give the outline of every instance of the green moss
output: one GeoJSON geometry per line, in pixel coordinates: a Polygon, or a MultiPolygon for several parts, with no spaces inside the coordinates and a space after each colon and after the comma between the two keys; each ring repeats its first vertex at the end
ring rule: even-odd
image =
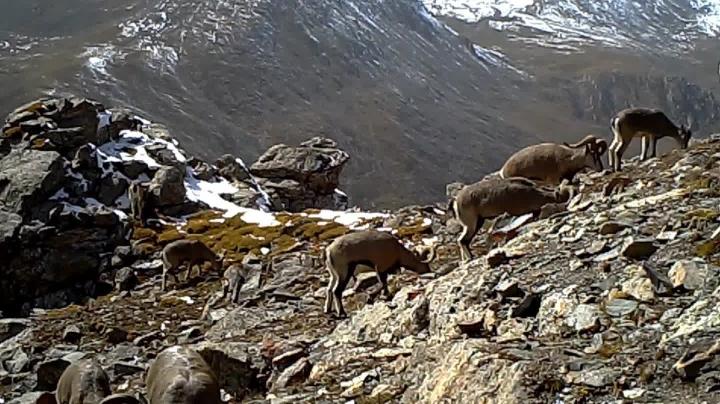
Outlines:
{"type": "Polygon", "coordinates": [[[21,136],[23,132],[22,131],[20,127],[12,127],[5,129],[3,132],[3,137],[8,138],[12,138],[21,136]]]}
{"type": "Polygon", "coordinates": [[[191,219],[187,224],[184,229],[188,233],[192,234],[196,234],[205,233],[211,226],[207,219],[191,219]]]}
{"type": "Polygon", "coordinates": [[[683,183],[683,186],[691,190],[704,189],[709,187],[710,185],[710,179],[707,177],[702,177],[704,178],[700,178],[692,180],[687,181],[683,183]]]}
{"type": "Polygon", "coordinates": [[[297,244],[297,240],[289,235],[282,235],[273,241],[273,249],[280,253],[293,247],[297,244]]]}
{"type": "Polygon", "coordinates": [[[696,218],[703,221],[714,221],[720,214],[718,211],[712,209],[703,208],[697,209],[692,211],[685,214],[684,219],[689,220],[696,218]]]}
{"type": "Polygon", "coordinates": [[[157,239],[158,243],[165,244],[181,239],[185,238],[185,235],[181,233],[175,228],[170,229],[165,231],[160,234],[157,239]]]}
{"type": "Polygon", "coordinates": [[[158,237],[155,231],[151,229],[136,226],[133,230],[132,238],[133,240],[148,239],[154,240],[158,237]]]}
{"type": "Polygon", "coordinates": [[[696,246],[695,251],[696,255],[703,258],[711,256],[716,254],[720,252],[720,240],[710,240],[702,243],[696,246]]]}
{"type": "Polygon", "coordinates": [[[333,239],[345,234],[349,233],[350,229],[344,226],[338,226],[329,229],[325,231],[318,236],[318,239],[322,241],[333,239]]]}
{"type": "Polygon", "coordinates": [[[431,233],[431,229],[430,226],[425,225],[419,224],[408,226],[404,226],[397,229],[396,236],[402,238],[409,237],[414,235],[431,233]]]}
{"type": "Polygon", "coordinates": [[[606,358],[612,358],[617,354],[622,351],[619,343],[614,343],[616,344],[606,342],[602,344],[602,345],[598,350],[598,354],[606,358]]]}

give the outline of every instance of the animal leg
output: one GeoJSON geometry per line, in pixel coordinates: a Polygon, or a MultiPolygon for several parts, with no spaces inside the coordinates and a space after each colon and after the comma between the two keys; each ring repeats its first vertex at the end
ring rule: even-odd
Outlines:
{"type": "Polygon", "coordinates": [[[658,139],[654,136],[652,136],[650,146],[651,144],[650,156],[651,158],[655,158],[656,156],[656,149],[657,141],[658,139]]]}
{"type": "Polygon", "coordinates": [[[629,141],[627,142],[621,141],[617,149],[616,156],[616,171],[621,171],[622,165],[621,161],[624,153],[629,146],[630,142],[629,141]]]}
{"type": "Polygon", "coordinates": [[[189,261],[188,263],[186,272],[184,282],[187,283],[189,282],[193,267],[197,264],[196,263],[195,261],[189,261]]]}
{"type": "Polygon", "coordinates": [[[166,289],[166,281],[168,272],[170,268],[168,266],[164,265],[163,268],[161,284],[161,291],[163,291],[163,293],[166,289]]]}
{"type": "Polygon", "coordinates": [[[617,141],[614,139],[611,143],[608,149],[608,163],[610,170],[614,170],[614,159],[615,155],[614,155],[616,144],[617,146],[617,141]]]}
{"type": "Polygon", "coordinates": [[[382,295],[387,299],[391,298],[390,297],[390,293],[388,287],[388,272],[383,272],[379,271],[375,273],[379,282],[380,282],[382,295]]]}
{"type": "Polygon", "coordinates": [[[472,259],[472,255],[469,248],[471,242],[473,238],[477,231],[476,226],[469,226],[463,224],[463,231],[457,241],[460,249],[461,256],[461,260],[465,262],[472,259]]]}
{"type": "Polygon", "coordinates": [[[342,302],[342,294],[346,287],[349,281],[350,277],[348,274],[347,276],[339,278],[337,282],[333,291],[335,308],[337,313],[338,317],[348,317],[344,309],[342,302]]]}
{"type": "Polygon", "coordinates": [[[326,297],[324,311],[326,314],[330,314],[333,303],[334,297],[333,292],[337,286],[338,281],[338,277],[333,269],[327,264],[327,269],[330,275],[330,279],[326,291],[326,297]]]}
{"type": "Polygon", "coordinates": [[[644,161],[647,157],[647,153],[648,143],[649,140],[647,135],[643,135],[641,139],[641,146],[640,161],[644,161]]]}

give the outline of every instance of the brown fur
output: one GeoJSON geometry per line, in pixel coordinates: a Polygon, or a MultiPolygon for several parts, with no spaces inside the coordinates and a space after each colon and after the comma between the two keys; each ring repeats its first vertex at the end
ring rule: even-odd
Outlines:
{"type": "Polygon", "coordinates": [[[220,387],[214,374],[205,360],[195,351],[189,348],[180,346],[173,346],[161,352],[149,367],[146,377],[147,396],[150,404],[220,404],[220,387]]]}
{"type": "Polygon", "coordinates": [[[131,216],[133,219],[139,221],[143,226],[147,223],[149,207],[149,193],[147,184],[140,183],[139,181],[134,181],[129,185],[128,192],[128,198],[130,202],[131,216]]]}
{"type": "Polygon", "coordinates": [[[166,245],[162,251],[163,269],[161,290],[166,290],[166,282],[167,274],[170,273],[177,282],[177,277],[173,272],[179,269],[180,266],[187,263],[187,270],[185,279],[188,280],[192,269],[195,265],[201,266],[204,262],[210,262],[215,270],[219,272],[222,267],[223,256],[218,256],[200,240],[182,239],[184,240],[177,240],[166,245]]]}
{"type": "Polygon", "coordinates": [[[668,137],[675,139],[681,149],[686,149],[692,134],[690,129],[682,125],[678,128],[663,112],[657,109],[641,108],[628,108],[617,113],[610,122],[614,137],[613,141],[610,146],[608,156],[610,169],[614,171],[621,171],[621,158],[634,137],[642,137],[641,162],[647,158],[648,141],[651,148],[651,158],[656,156],[656,145],[659,138],[668,137]]]}
{"type": "Polygon", "coordinates": [[[111,395],[111,390],[108,376],[98,362],[94,359],[81,359],[69,365],[63,372],[58,382],[56,392],[56,400],[58,404],[98,404],[107,396],[111,395]]]}
{"type": "Polygon", "coordinates": [[[239,294],[246,280],[247,272],[242,264],[233,264],[225,270],[223,278],[221,282],[223,286],[223,291],[222,298],[224,299],[228,297],[228,291],[229,293],[229,300],[233,303],[237,304],[239,301],[239,294]]]}
{"type": "Polygon", "coordinates": [[[526,147],[509,157],[499,173],[502,178],[521,177],[544,182],[550,184],[559,184],[563,179],[572,180],[577,173],[587,168],[598,170],[603,170],[601,156],[607,149],[607,142],[592,135],[588,135],[579,142],[572,145],[566,143],[562,145],[553,143],[543,143],[526,147]]]}
{"type": "Polygon", "coordinates": [[[456,219],[463,225],[463,232],[458,239],[462,260],[466,261],[472,258],[469,247],[476,233],[482,226],[485,219],[494,218],[506,213],[512,216],[520,216],[528,213],[539,214],[543,206],[549,203],[558,203],[568,201],[572,196],[573,190],[564,183],[554,191],[540,187],[533,182],[524,178],[515,177],[504,179],[488,179],[464,187],[457,195],[453,204],[456,219]]]}
{"type": "Polygon", "coordinates": [[[374,230],[367,230],[347,234],[336,238],[325,250],[326,266],[331,278],[326,291],[325,313],[330,313],[333,303],[337,315],[342,317],[346,316],[342,303],[342,294],[350,280],[354,275],[357,265],[371,266],[375,271],[385,297],[390,295],[387,284],[388,275],[402,267],[420,274],[432,272],[429,263],[434,257],[434,250],[430,251],[430,255],[424,262],[402,244],[399,239],[388,233],[374,230]]]}

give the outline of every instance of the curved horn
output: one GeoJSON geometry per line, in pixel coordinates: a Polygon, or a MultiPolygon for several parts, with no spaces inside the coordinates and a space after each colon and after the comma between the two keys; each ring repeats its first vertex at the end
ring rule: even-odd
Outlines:
{"type": "Polygon", "coordinates": [[[583,139],[578,142],[574,144],[569,144],[566,142],[563,143],[565,146],[576,149],[577,148],[583,147],[588,144],[593,144],[598,140],[594,135],[590,134],[587,134],[583,139]]]}

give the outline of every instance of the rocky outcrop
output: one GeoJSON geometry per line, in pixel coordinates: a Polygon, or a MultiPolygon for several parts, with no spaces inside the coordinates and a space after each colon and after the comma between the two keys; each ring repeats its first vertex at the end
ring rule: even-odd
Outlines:
{"type": "Polygon", "coordinates": [[[78,348],[67,341],[79,340],[111,373],[113,389],[141,389],[142,370],[163,346],[180,343],[194,347],[216,371],[231,402],[250,401],[297,402],[427,402],[532,403],[589,401],[678,402],[687,396],[712,403],[717,390],[720,367],[719,318],[720,228],[720,141],[709,141],[638,165],[630,161],[622,174],[583,174],[579,200],[566,212],[520,226],[504,241],[487,239],[472,246],[481,257],[459,266],[455,230],[436,207],[408,207],[367,224],[393,232],[409,244],[439,243],[435,273],[419,276],[402,271],[390,277],[391,300],[380,299],[372,273],[359,273],[344,295],[350,319],[330,319],[322,312],[327,276],[321,257],[322,247],[349,228],[311,215],[279,215],[280,225],[260,228],[238,220],[203,215],[190,218],[185,225],[143,230],[150,253],[136,257],[123,253],[124,274],[138,276],[116,292],[80,307],[36,312],[30,321],[15,321],[0,343],[0,366],[15,383],[0,384],[0,395],[20,398],[33,388],[42,390],[78,348]],[[219,275],[209,275],[163,295],[157,292],[156,242],[178,236],[179,232],[191,233],[218,248],[229,243],[235,248],[229,255],[249,270],[237,304],[219,300],[219,275]],[[605,196],[606,183],[623,177],[632,178],[624,190],[605,196]]]}
{"type": "Polygon", "coordinates": [[[102,134],[97,130],[101,115],[105,112],[103,106],[90,100],[72,98],[68,99],[42,99],[21,107],[9,115],[3,128],[3,139],[11,147],[0,160],[0,216],[6,219],[1,223],[0,252],[0,308],[5,312],[17,311],[23,304],[33,306],[56,307],[95,293],[96,285],[93,281],[105,261],[103,256],[112,252],[116,245],[125,239],[125,225],[109,208],[87,201],[84,207],[68,204],[62,199],[90,197],[89,192],[100,190],[101,195],[118,197],[124,190],[118,188],[118,179],[111,176],[100,178],[97,163],[93,165],[94,172],[85,178],[79,170],[89,167],[93,151],[85,146],[100,143],[118,134],[107,128],[102,134]]]}
{"type": "Polygon", "coordinates": [[[270,195],[271,200],[278,201],[283,208],[292,212],[297,212],[309,208],[346,209],[348,204],[347,196],[338,190],[340,174],[350,157],[347,153],[337,148],[337,143],[330,139],[319,137],[315,137],[294,147],[283,144],[276,145],[267,150],[250,168],[250,172],[257,177],[260,184],[270,195]]]}
{"type": "Polygon", "coordinates": [[[43,98],[24,105],[7,116],[0,137],[0,271],[0,310],[7,312],[25,312],[33,307],[59,307],[113,287],[114,274],[106,272],[121,269],[125,259],[116,255],[116,247],[128,244],[130,204],[128,189],[131,181],[137,181],[147,188],[145,211],[169,221],[208,208],[241,212],[243,208],[299,211],[308,208],[347,208],[347,197],[337,190],[340,173],[349,156],[328,139],[315,138],[297,147],[279,145],[270,149],[253,167],[254,176],[238,158],[225,154],[212,165],[196,158],[189,158],[163,125],[145,121],[122,108],[110,109],[93,100],[72,97],[68,98],[43,98]]]}

